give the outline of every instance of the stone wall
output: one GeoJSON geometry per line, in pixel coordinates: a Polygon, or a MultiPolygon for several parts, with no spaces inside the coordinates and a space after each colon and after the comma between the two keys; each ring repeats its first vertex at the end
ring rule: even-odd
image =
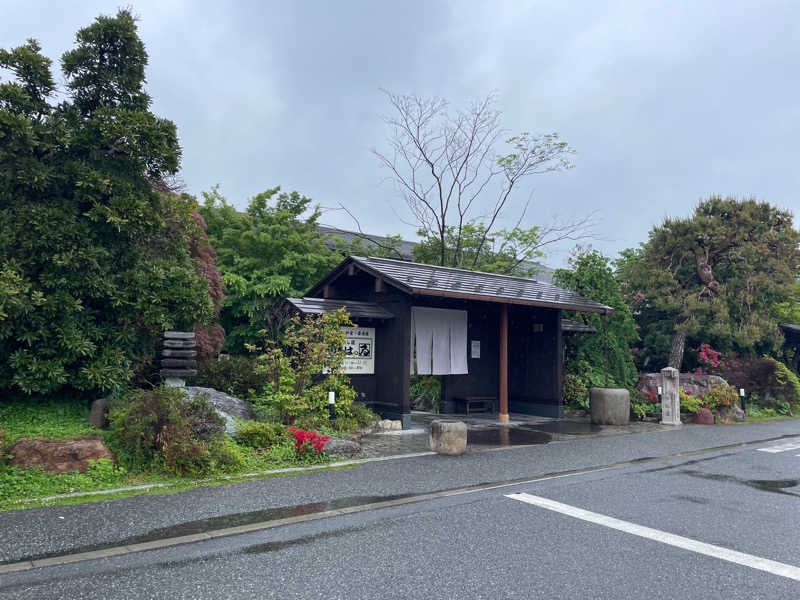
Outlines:
{"type": "MultiPolygon", "coordinates": [[[[680,373],[679,379],[680,383],[680,388],[685,392],[695,396],[701,395],[705,395],[714,384],[725,383],[724,379],[718,376],[712,375],[700,375],[692,373],[680,373]]],[[[640,376],[638,381],[636,387],[646,393],[650,391],[657,394],[659,386],[663,386],[661,373],[648,373],[640,376]]]]}

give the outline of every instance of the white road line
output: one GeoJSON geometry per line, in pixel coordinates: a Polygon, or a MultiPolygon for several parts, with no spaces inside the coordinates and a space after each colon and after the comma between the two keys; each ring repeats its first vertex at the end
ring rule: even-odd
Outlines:
{"type": "Polygon", "coordinates": [[[800,449],[800,442],[789,442],[783,444],[765,447],[760,448],[756,449],[759,451],[771,453],[777,453],[789,451],[796,450],[800,449]]]}
{"type": "Polygon", "coordinates": [[[800,581],[800,568],[768,559],[732,550],[640,525],[582,509],[541,497],[525,493],[507,494],[506,497],[553,511],[582,520],[601,525],[627,533],[708,556],[716,558],[798,581],[800,581]]]}

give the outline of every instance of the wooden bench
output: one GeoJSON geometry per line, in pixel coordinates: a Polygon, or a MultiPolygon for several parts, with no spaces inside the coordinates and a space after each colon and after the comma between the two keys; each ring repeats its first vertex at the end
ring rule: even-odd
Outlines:
{"type": "Polygon", "coordinates": [[[493,396],[463,396],[465,397],[454,398],[454,401],[464,405],[466,415],[476,412],[481,413],[495,413],[495,404],[496,398],[493,396]]]}

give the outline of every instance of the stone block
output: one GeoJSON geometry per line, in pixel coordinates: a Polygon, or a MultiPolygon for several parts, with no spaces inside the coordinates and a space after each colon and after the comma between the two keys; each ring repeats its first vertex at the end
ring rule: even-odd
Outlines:
{"type": "Polygon", "coordinates": [[[357,456],[361,453],[361,445],[355,441],[332,437],[325,445],[324,450],[328,456],[340,458],[351,458],[357,456]]]}
{"type": "Polygon", "coordinates": [[[195,358],[197,355],[197,351],[193,349],[182,350],[180,349],[172,349],[166,348],[161,351],[162,357],[177,358],[195,358]]]}
{"type": "Polygon", "coordinates": [[[197,375],[197,369],[161,369],[160,374],[162,378],[184,378],[193,377],[197,375]]]}
{"type": "Polygon", "coordinates": [[[193,332],[169,331],[165,331],[163,335],[164,339],[195,340],[195,333],[193,332]]]}
{"type": "Polygon", "coordinates": [[[92,402],[90,410],[89,423],[90,425],[99,429],[107,429],[109,425],[108,418],[108,402],[106,398],[99,398],[92,402]]]}
{"type": "Polygon", "coordinates": [[[197,361],[192,359],[165,358],[160,361],[162,367],[169,368],[195,368],[197,365],[197,361]]]}
{"type": "Polygon", "coordinates": [[[600,388],[594,387],[590,389],[590,403],[591,423],[602,425],[628,425],[630,418],[630,394],[628,390],[623,388],[600,388]]]}
{"type": "Polygon", "coordinates": [[[192,349],[196,348],[196,342],[193,340],[187,340],[165,339],[163,343],[165,348],[186,349],[192,349]]]}
{"type": "Polygon", "coordinates": [[[429,447],[435,452],[446,455],[455,456],[459,456],[465,452],[467,443],[467,428],[465,423],[461,421],[449,420],[435,420],[431,422],[429,432],[429,447]]]}

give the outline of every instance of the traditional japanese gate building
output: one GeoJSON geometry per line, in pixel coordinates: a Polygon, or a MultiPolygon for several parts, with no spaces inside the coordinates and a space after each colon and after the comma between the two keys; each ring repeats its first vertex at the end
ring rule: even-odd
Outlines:
{"type": "Polygon", "coordinates": [[[507,421],[509,411],[555,417],[562,416],[563,332],[586,330],[581,324],[562,322],[562,310],[611,314],[613,309],[548,283],[528,279],[379,258],[348,257],[302,298],[287,300],[301,313],[322,313],[344,307],[358,326],[348,337],[348,372],[361,400],[387,418],[402,419],[404,428],[410,425],[409,381],[411,372],[442,374],[441,413],[451,413],[469,406],[470,401],[492,401],[501,421],[507,421]]]}

